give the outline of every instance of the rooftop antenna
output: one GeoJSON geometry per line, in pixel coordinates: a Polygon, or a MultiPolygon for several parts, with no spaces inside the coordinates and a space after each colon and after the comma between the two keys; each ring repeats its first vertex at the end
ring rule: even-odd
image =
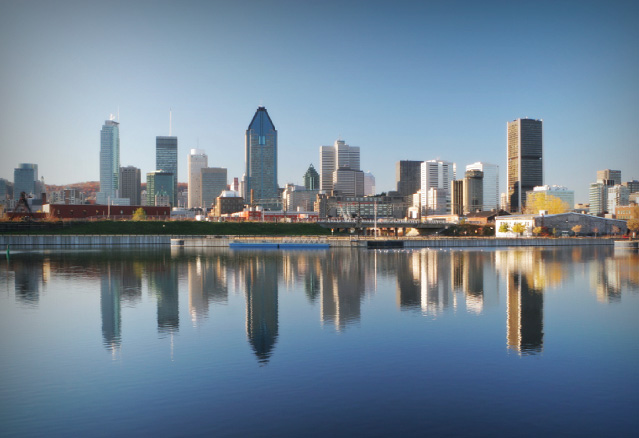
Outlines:
{"type": "Polygon", "coordinates": [[[169,136],[172,136],[172,111],[170,107],[169,118],[169,136]]]}

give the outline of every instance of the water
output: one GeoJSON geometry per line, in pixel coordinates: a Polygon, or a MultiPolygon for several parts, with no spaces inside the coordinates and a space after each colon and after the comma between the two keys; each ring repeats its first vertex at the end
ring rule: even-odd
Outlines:
{"type": "Polygon", "coordinates": [[[364,250],[266,251],[217,249],[89,250],[26,251],[0,263],[0,436],[368,436],[538,436],[542,434],[573,436],[628,436],[637,431],[639,398],[639,255],[606,248],[575,248],[552,249],[368,251],[364,250]]]}

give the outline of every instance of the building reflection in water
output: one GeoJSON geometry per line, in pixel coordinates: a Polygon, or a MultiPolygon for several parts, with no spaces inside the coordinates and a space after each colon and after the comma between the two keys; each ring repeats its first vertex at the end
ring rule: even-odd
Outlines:
{"type": "Polygon", "coordinates": [[[189,295],[189,310],[193,324],[197,325],[198,321],[208,318],[209,310],[209,303],[226,304],[228,301],[227,272],[228,268],[225,263],[227,259],[224,257],[204,257],[199,255],[194,259],[188,260],[187,272],[189,295]]]}
{"type": "Polygon", "coordinates": [[[103,342],[106,348],[110,350],[119,350],[121,343],[121,297],[123,284],[120,272],[109,263],[104,269],[100,281],[101,289],[100,300],[103,342]]]}
{"type": "Polygon", "coordinates": [[[48,270],[49,262],[39,258],[19,258],[11,259],[9,265],[9,269],[14,271],[15,295],[17,301],[27,306],[37,306],[40,299],[40,287],[45,284],[48,278],[48,270]]]}
{"type": "Polygon", "coordinates": [[[543,311],[544,299],[543,294],[545,282],[545,272],[548,267],[541,256],[541,252],[530,250],[516,250],[512,249],[508,251],[499,251],[497,254],[501,269],[505,271],[507,286],[507,346],[521,355],[531,355],[540,353],[543,349],[543,311]]]}
{"type": "Polygon", "coordinates": [[[319,288],[321,295],[321,302],[320,317],[323,324],[332,324],[339,332],[349,325],[360,321],[361,302],[365,289],[365,271],[360,257],[363,254],[359,251],[330,251],[321,259],[322,273],[319,279],[319,288]]]}
{"type": "Polygon", "coordinates": [[[277,253],[263,252],[258,255],[239,252],[236,259],[238,268],[244,281],[244,289],[246,300],[246,330],[249,342],[260,363],[265,364],[269,361],[276,343],[278,335],[278,283],[279,261],[277,253]]]}
{"type": "Polygon", "coordinates": [[[141,300],[142,281],[141,266],[137,263],[130,263],[126,261],[109,260],[101,269],[100,283],[101,287],[100,300],[103,342],[106,348],[113,351],[118,350],[121,345],[121,314],[122,302],[133,306],[141,300]]]}
{"type": "Polygon", "coordinates": [[[149,285],[150,290],[155,293],[157,302],[157,318],[158,332],[163,335],[169,335],[179,330],[179,305],[178,276],[177,269],[178,263],[173,261],[168,257],[157,260],[151,260],[147,262],[147,269],[149,285]]]}

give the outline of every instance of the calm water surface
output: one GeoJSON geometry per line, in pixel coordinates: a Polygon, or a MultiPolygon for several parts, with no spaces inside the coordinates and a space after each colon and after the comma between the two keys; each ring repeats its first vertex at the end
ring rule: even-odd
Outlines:
{"type": "Polygon", "coordinates": [[[151,250],[64,250],[16,252],[0,262],[0,436],[120,436],[479,436],[634,436],[639,426],[639,255],[604,248],[557,249],[364,251],[360,250],[285,251],[155,249],[151,250]]]}

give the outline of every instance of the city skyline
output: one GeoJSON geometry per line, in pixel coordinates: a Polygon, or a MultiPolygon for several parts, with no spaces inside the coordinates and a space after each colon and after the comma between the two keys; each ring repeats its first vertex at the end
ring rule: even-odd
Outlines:
{"type": "Polygon", "coordinates": [[[506,121],[526,117],[544,119],[544,183],[575,189],[576,202],[587,202],[589,185],[600,168],[620,169],[625,180],[639,179],[639,159],[636,153],[639,130],[634,121],[639,114],[637,81],[639,31],[634,24],[639,5],[626,3],[538,2],[534,8],[498,2],[483,6],[472,2],[376,3],[364,9],[358,5],[324,1],[321,6],[275,1],[269,9],[247,7],[241,2],[225,5],[188,2],[188,6],[161,2],[116,3],[106,11],[95,4],[16,2],[3,6],[0,16],[0,51],[7,67],[0,72],[3,83],[9,84],[2,102],[0,177],[9,179],[18,163],[38,163],[46,183],[59,185],[98,180],[99,144],[95,131],[109,113],[120,114],[121,166],[134,165],[145,174],[154,170],[154,137],[169,134],[169,110],[173,109],[173,135],[180,137],[178,179],[186,182],[186,155],[196,147],[217,158],[214,166],[228,168],[229,177],[241,177],[244,165],[243,134],[248,113],[263,104],[279,124],[278,184],[300,183],[310,161],[317,169],[316,149],[341,137],[362,147],[361,170],[374,173],[378,192],[394,190],[394,165],[397,161],[442,159],[463,166],[480,160],[500,166],[500,192],[506,192],[506,121]],[[245,62],[261,53],[257,40],[270,48],[272,61],[259,66],[259,81],[245,62]],[[69,156],[83,157],[82,167],[69,162],[69,156]],[[273,24],[266,32],[258,24],[266,21],[273,24]],[[104,44],[116,48],[105,58],[104,44]],[[525,56],[516,56],[522,43],[526,45],[525,56]]]}

